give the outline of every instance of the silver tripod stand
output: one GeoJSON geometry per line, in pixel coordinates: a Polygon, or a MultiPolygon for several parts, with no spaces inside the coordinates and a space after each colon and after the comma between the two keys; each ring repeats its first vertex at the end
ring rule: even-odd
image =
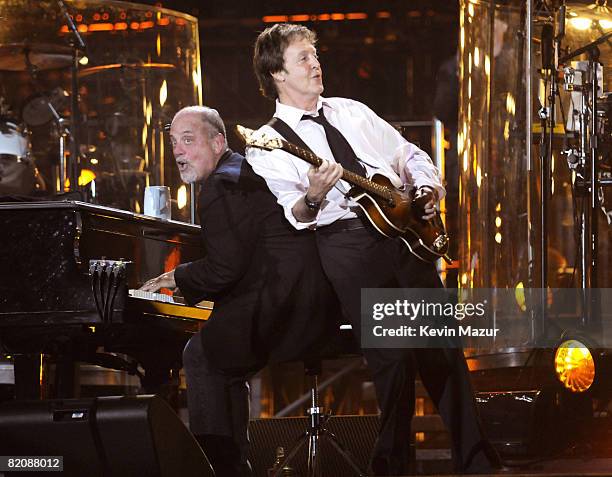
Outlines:
{"type": "Polygon", "coordinates": [[[306,410],[309,417],[309,422],[307,430],[301,435],[288,453],[285,458],[278,466],[273,477],[282,477],[284,469],[290,464],[304,444],[308,443],[307,470],[307,477],[316,477],[321,475],[320,470],[321,444],[323,439],[327,440],[359,477],[365,477],[366,475],[357,465],[348,451],[334,434],[326,428],[326,424],[331,414],[319,405],[318,386],[318,376],[321,371],[321,363],[318,362],[313,365],[306,365],[306,374],[310,376],[312,380],[311,391],[311,406],[306,410]]]}

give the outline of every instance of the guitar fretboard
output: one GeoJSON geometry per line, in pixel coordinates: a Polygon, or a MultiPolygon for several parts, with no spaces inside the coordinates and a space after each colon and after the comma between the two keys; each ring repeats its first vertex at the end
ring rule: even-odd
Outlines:
{"type": "MultiPolygon", "coordinates": [[[[389,201],[393,201],[393,195],[391,190],[387,187],[378,184],[362,176],[343,168],[343,173],[342,178],[348,182],[389,201]]],[[[310,151],[306,150],[284,140],[280,140],[283,150],[297,156],[313,165],[317,167],[321,165],[323,160],[310,151]]]]}

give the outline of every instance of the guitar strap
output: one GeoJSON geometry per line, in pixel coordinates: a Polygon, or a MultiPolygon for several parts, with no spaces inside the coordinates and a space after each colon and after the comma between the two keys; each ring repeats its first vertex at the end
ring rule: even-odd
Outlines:
{"type": "Polygon", "coordinates": [[[297,134],[288,124],[278,117],[274,117],[266,124],[275,130],[286,140],[314,154],[314,153],[297,134]]]}
{"type": "MultiPolygon", "coordinates": [[[[281,119],[277,117],[273,117],[267,124],[279,133],[285,140],[294,144],[314,154],[314,153],[306,144],[288,124],[281,119]]],[[[345,190],[339,189],[345,195],[349,193],[345,190]]]]}

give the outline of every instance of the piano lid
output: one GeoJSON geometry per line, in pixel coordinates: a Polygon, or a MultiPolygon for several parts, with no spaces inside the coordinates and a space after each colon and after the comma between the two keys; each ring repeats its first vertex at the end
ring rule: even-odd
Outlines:
{"type": "Polygon", "coordinates": [[[0,202],[0,212],[7,210],[29,210],[68,209],[98,214],[103,214],[118,218],[140,221],[144,224],[160,225],[166,229],[175,228],[189,232],[199,233],[200,227],[197,225],[175,220],[163,220],[142,214],[138,214],[124,210],[78,201],[67,200],[63,201],[42,201],[20,202],[0,202]]]}

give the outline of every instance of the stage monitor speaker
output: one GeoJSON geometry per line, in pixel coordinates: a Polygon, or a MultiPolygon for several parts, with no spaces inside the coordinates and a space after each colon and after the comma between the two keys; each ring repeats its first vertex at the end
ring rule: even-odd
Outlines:
{"type": "Polygon", "coordinates": [[[517,458],[552,455],[574,444],[580,445],[590,439],[596,442],[589,424],[593,415],[592,398],[586,393],[571,393],[551,387],[538,390],[492,392],[480,392],[476,394],[478,406],[485,433],[502,457],[517,458]],[[562,426],[563,432],[558,431],[562,426]]]}
{"type": "MultiPolygon", "coordinates": [[[[87,477],[192,477],[206,477],[214,475],[206,457],[194,438],[176,414],[164,400],[154,396],[136,396],[132,397],[103,397],[91,399],[11,402],[0,405],[0,455],[31,456],[63,456],[63,476],[87,477]]],[[[24,477],[27,473],[19,472],[14,474],[24,477]]]]}
{"type": "MultiPolygon", "coordinates": [[[[255,476],[265,476],[268,469],[274,466],[277,447],[282,447],[287,453],[308,427],[308,418],[304,417],[281,418],[252,419],[249,426],[250,448],[249,457],[255,476]]],[[[341,444],[350,452],[355,462],[363,471],[367,470],[371,453],[378,433],[379,419],[377,415],[367,415],[365,416],[332,416],[328,421],[326,426],[328,430],[335,434],[341,444]]],[[[324,439],[320,451],[321,467],[324,471],[324,475],[349,477],[356,474],[346,463],[328,441],[324,439]]],[[[303,445],[291,466],[296,475],[306,475],[307,445],[303,445]]]]}

